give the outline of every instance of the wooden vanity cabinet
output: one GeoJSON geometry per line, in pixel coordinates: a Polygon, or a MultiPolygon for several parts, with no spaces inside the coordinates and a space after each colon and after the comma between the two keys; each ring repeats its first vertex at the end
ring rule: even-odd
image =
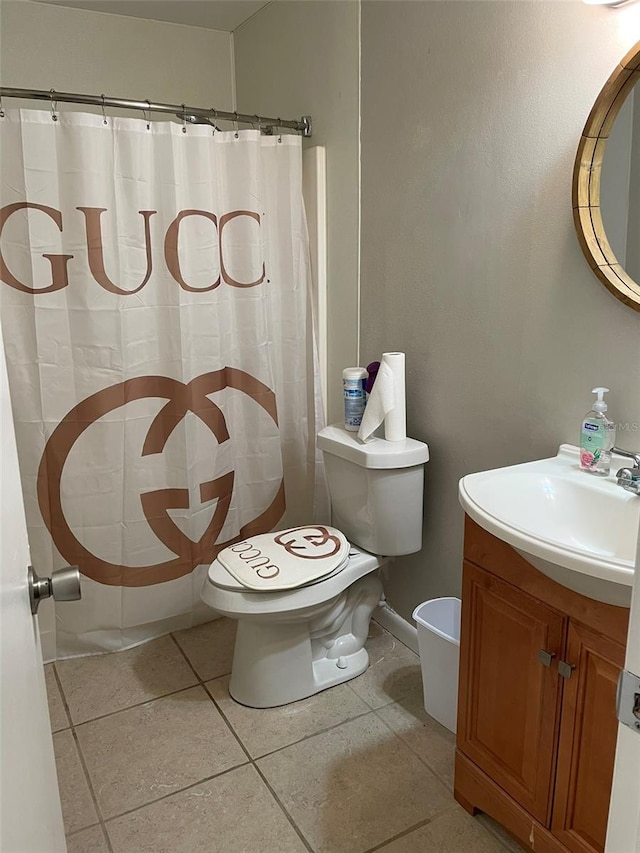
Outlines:
{"type": "Polygon", "coordinates": [[[526,847],[541,853],[598,853],[604,846],[617,733],[615,697],[618,674],[623,667],[629,610],[590,600],[548,579],[508,546],[466,518],[455,788],[456,799],[471,813],[485,811],[504,826],[526,847]]]}

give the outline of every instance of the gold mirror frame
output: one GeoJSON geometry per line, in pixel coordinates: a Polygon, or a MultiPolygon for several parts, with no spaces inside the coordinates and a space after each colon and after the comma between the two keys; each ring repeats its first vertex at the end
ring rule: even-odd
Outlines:
{"type": "Polygon", "coordinates": [[[593,272],[614,296],[633,309],[640,312],[640,284],[632,279],[617,260],[606,235],[600,208],[600,188],[602,164],[608,139],[615,120],[627,96],[640,77],[640,41],[625,56],[606,82],[589,115],[579,144],[574,167],[572,190],[574,222],[581,248],[593,272]]]}

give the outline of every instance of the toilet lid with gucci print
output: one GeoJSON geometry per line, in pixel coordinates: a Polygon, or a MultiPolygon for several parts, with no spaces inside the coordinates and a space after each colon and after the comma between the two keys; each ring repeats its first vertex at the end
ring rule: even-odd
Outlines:
{"type": "Polygon", "coordinates": [[[217,561],[241,586],[251,590],[268,592],[302,587],[332,574],[346,562],[349,552],[349,544],[343,533],[335,528],[324,525],[310,525],[248,537],[224,549],[218,554],[217,561]]]}

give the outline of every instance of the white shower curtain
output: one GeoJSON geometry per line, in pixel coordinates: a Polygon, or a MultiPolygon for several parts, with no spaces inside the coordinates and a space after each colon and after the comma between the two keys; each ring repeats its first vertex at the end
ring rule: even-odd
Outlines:
{"type": "Polygon", "coordinates": [[[326,519],[327,505],[314,438],[320,417],[311,330],[308,245],[301,187],[301,140],[295,136],[261,136],[260,131],[220,132],[181,124],[68,113],[53,120],[51,111],[15,110],[0,118],[2,138],[0,236],[1,311],[33,563],[40,576],[68,563],[80,565],[83,601],[56,605],[57,656],[123,648],[211,617],[198,596],[209,564],[222,547],[252,532],[326,519]]]}

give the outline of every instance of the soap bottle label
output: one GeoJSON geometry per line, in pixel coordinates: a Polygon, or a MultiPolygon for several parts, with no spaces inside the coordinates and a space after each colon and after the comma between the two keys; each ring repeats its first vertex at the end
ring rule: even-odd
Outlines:
{"type": "Polygon", "coordinates": [[[583,423],[581,434],[580,457],[580,465],[583,469],[608,475],[611,456],[610,447],[612,443],[609,433],[608,424],[601,420],[587,419],[583,423]]]}

